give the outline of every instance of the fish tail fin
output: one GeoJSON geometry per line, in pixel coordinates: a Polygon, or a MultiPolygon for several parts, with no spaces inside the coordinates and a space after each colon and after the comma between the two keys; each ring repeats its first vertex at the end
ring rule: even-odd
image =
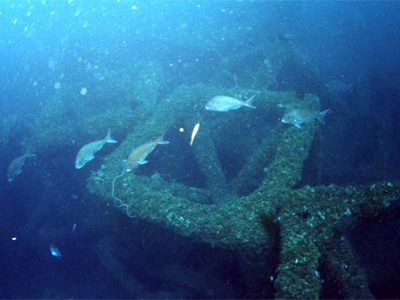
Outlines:
{"type": "Polygon", "coordinates": [[[157,145],[158,144],[169,144],[169,141],[165,141],[164,138],[165,133],[163,133],[158,139],[157,145]]]}
{"type": "Polygon", "coordinates": [[[107,143],[116,143],[118,142],[111,137],[111,128],[110,130],[109,128],[108,133],[105,139],[107,143]]]}
{"type": "Polygon", "coordinates": [[[256,95],[255,93],[253,96],[252,96],[244,102],[244,105],[251,108],[255,109],[256,108],[252,103],[252,102],[254,99],[256,95]]]}
{"type": "Polygon", "coordinates": [[[326,114],[331,110],[329,109],[327,109],[319,113],[319,117],[318,120],[323,124],[325,124],[324,118],[326,114]]]}

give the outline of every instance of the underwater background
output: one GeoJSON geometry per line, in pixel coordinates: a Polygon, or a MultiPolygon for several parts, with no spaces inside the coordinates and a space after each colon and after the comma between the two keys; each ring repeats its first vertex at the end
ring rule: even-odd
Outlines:
{"type": "Polygon", "coordinates": [[[44,299],[119,298],[399,298],[400,238],[400,155],[400,3],[393,1],[169,1],[87,0],[33,1],[0,1],[0,152],[0,298],[40,298],[44,299]],[[132,151],[149,143],[153,146],[134,171],[126,172],[125,162],[132,151]],[[78,169],[75,164],[80,148],[98,140],[102,146],[95,149],[92,143],[84,166],[78,169]],[[205,105],[217,95],[233,97],[223,99],[228,111],[206,110],[205,105]],[[117,144],[104,141],[109,129],[117,144]],[[168,145],[158,145],[156,141],[163,133],[168,145]],[[197,136],[191,136],[194,124],[200,124],[197,136]],[[284,117],[288,112],[296,116],[293,122],[284,117]]]}

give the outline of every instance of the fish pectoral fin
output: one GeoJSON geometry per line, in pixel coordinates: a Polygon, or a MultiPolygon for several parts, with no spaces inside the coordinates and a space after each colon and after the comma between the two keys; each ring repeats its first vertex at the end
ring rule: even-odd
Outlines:
{"type": "Polygon", "coordinates": [[[138,164],[142,165],[148,163],[148,161],[146,160],[140,160],[142,161],[138,161],[138,164]]]}
{"type": "Polygon", "coordinates": [[[300,129],[302,129],[302,127],[300,123],[295,123],[295,126],[300,129]]]}
{"type": "Polygon", "coordinates": [[[93,155],[95,154],[91,154],[88,158],[87,160],[89,161],[93,160],[95,156],[93,155]]]}

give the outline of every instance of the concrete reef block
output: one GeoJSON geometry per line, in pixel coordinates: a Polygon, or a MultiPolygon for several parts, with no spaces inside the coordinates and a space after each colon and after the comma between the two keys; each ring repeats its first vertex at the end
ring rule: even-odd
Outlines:
{"type": "MultiPolygon", "coordinates": [[[[132,210],[142,218],[151,220],[167,227],[171,227],[185,235],[196,235],[201,239],[216,245],[235,248],[239,244],[249,244],[253,245],[263,243],[266,235],[258,219],[258,214],[267,204],[263,203],[275,200],[268,196],[269,192],[274,194],[278,187],[289,187],[294,185],[300,178],[303,162],[313,139],[314,125],[307,126],[302,130],[282,124],[272,130],[277,131],[275,144],[279,145],[273,160],[269,165],[265,165],[264,158],[248,163],[261,165],[263,169],[268,169],[265,175],[264,183],[249,196],[240,198],[234,197],[229,201],[220,205],[204,205],[174,196],[168,187],[160,190],[153,188],[151,179],[130,174],[126,175],[124,185],[122,181],[117,182],[116,188],[119,199],[123,199],[132,210]]],[[[121,166],[121,162],[132,150],[132,145],[140,145],[147,138],[156,136],[172,127],[177,118],[188,119],[188,124],[193,122],[192,117],[188,112],[193,111],[193,107],[201,106],[199,112],[200,116],[207,113],[204,109],[204,104],[211,95],[217,94],[230,94],[229,90],[208,89],[203,85],[189,87],[182,87],[161,101],[150,118],[146,122],[135,127],[134,131],[120,145],[119,149],[107,158],[105,172],[105,182],[99,183],[93,183],[89,178],[89,186],[94,193],[101,191],[101,195],[109,198],[111,187],[111,181],[121,171],[114,166],[121,166]]],[[[206,178],[208,194],[217,199],[221,197],[220,191],[228,190],[228,186],[224,187],[223,174],[219,166],[219,159],[210,134],[213,125],[213,120],[208,120],[196,142],[194,151],[201,171],[206,178]]],[[[255,105],[261,109],[275,108],[280,105],[285,107],[290,105],[295,106],[297,101],[300,107],[307,105],[318,108],[318,98],[308,94],[305,104],[297,99],[293,93],[281,93],[265,91],[258,95],[255,105]]],[[[252,172],[246,164],[247,173],[252,172]]],[[[261,144],[258,148],[263,149],[261,144]]]]}

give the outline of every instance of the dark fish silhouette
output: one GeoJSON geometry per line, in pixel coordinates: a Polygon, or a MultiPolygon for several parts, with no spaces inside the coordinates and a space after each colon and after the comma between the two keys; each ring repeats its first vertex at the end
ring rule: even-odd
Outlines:
{"type": "Polygon", "coordinates": [[[16,176],[22,172],[22,167],[24,166],[25,160],[28,157],[33,157],[37,156],[35,154],[26,152],[26,153],[21,156],[14,159],[10,164],[8,168],[7,177],[9,182],[11,182],[14,178],[16,176]]]}

